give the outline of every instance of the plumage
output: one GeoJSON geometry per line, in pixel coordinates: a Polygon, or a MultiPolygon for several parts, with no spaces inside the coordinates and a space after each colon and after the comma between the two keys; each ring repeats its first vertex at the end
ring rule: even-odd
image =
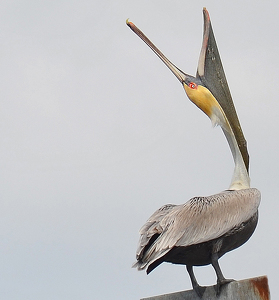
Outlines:
{"type": "Polygon", "coordinates": [[[261,197],[260,192],[255,188],[250,188],[249,165],[249,156],[246,143],[231,96],[214,36],[208,12],[204,8],[204,33],[202,47],[196,77],[186,74],[169,61],[163,54],[133,23],[127,21],[127,25],[146,43],[174,74],[182,84],[188,98],[208,116],[214,125],[220,125],[229,144],[235,164],[232,180],[229,189],[217,194],[205,197],[194,197],[182,205],[167,204],[155,211],[140,230],[140,238],[136,256],[137,261],[132,265],[140,270],[147,269],[147,274],[163,262],[186,265],[194,289],[201,298],[205,289],[199,286],[193,271],[193,266],[212,264],[217,276],[217,293],[219,293],[221,286],[231,281],[223,276],[218,262],[219,258],[227,252],[237,248],[247,241],[253,233],[256,227],[258,219],[258,209],[261,197]]]}
{"type": "Polygon", "coordinates": [[[201,243],[218,238],[234,228],[238,227],[243,223],[249,220],[252,216],[256,214],[260,201],[260,193],[256,188],[246,189],[232,191],[228,190],[218,194],[205,197],[195,197],[181,205],[170,205],[164,206],[155,212],[147,221],[140,231],[140,240],[137,252],[137,262],[135,266],[139,269],[144,269],[168,252],[173,247],[185,247],[201,243]],[[146,250],[145,247],[154,235],[159,235],[154,242],[146,250]]]}

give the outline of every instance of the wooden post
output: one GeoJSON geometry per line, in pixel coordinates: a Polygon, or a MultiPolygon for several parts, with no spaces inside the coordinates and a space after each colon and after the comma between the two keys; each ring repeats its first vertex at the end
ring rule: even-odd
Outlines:
{"type": "MultiPolygon", "coordinates": [[[[249,279],[245,279],[240,281],[235,281],[223,286],[220,294],[217,298],[215,288],[214,286],[208,286],[205,291],[202,299],[207,300],[270,300],[270,294],[268,284],[268,280],[266,276],[261,276],[263,277],[258,277],[249,279]]],[[[201,300],[192,289],[188,291],[184,291],[168,294],[146,298],[140,300],[201,300]]]]}

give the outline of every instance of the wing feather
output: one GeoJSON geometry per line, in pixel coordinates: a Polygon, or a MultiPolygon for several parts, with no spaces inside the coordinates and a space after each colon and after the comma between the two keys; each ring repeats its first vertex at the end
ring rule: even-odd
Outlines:
{"type": "Polygon", "coordinates": [[[149,219],[147,221],[142,227],[139,232],[140,234],[140,239],[139,241],[137,250],[136,255],[137,260],[141,260],[142,257],[144,253],[144,251],[146,247],[150,242],[153,238],[154,236],[159,235],[163,232],[163,228],[160,223],[160,222],[176,205],[172,204],[168,204],[163,206],[153,213],[149,219]]]}
{"type": "Polygon", "coordinates": [[[163,207],[153,214],[142,228],[141,233],[139,252],[141,254],[136,258],[141,260],[135,264],[139,269],[143,269],[150,264],[164,255],[175,246],[181,246],[186,247],[195,244],[197,244],[215,239],[223,235],[230,230],[251,218],[257,211],[260,201],[260,192],[254,188],[234,191],[227,191],[214,195],[206,197],[196,197],[191,199],[183,205],[173,205],[169,207],[163,207]],[[146,249],[148,242],[154,233],[159,235],[150,246],[146,249]]]}

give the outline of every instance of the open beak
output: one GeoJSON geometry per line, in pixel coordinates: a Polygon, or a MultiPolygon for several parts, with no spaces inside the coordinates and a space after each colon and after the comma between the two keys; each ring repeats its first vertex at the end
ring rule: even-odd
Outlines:
{"type": "Polygon", "coordinates": [[[204,7],[203,11],[204,19],[204,30],[202,47],[199,59],[197,73],[196,77],[187,74],[182,71],[166,58],[162,52],[146,37],[142,31],[135,26],[132,22],[126,21],[127,25],[145,42],[166,65],[183,85],[194,82],[207,88],[212,94],[223,110],[231,127],[247,170],[249,169],[249,156],[247,148],[247,144],[242,131],[237,115],[230,92],[216,43],[213,32],[208,11],[204,7]]]}

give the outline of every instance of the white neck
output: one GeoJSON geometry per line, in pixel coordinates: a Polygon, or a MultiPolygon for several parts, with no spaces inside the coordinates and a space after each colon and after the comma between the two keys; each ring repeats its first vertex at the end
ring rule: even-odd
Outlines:
{"type": "Polygon", "coordinates": [[[222,127],[224,133],[226,137],[228,142],[234,159],[235,165],[234,171],[230,187],[228,188],[231,190],[238,190],[243,189],[250,188],[250,179],[243,159],[236,140],[234,135],[232,132],[231,128],[229,126],[229,131],[226,129],[222,127]]]}
{"type": "Polygon", "coordinates": [[[217,124],[221,126],[224,133],[226,137],[232,153],[235,164],[235,166],[231,184],[229,188],[231,190],[238,190],[243,189],[250,188],[250,178],[247,170],[242,156],[238,146],[237,142],[230,125],[221,107],[219,105],[219,109],[215,109],[211,119],[213,124],[217,124]]]}

